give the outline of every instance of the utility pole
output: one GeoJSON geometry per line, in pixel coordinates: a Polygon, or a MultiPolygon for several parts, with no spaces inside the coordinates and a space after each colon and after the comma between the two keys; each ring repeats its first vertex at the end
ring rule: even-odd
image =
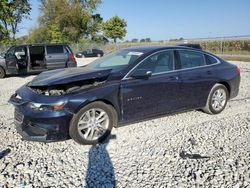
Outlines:
{"type": "Polygon", "coordinates": [[[223,47],[224,37],[222,37],[221,40],[221,53],[223,56],[223,47]]]}

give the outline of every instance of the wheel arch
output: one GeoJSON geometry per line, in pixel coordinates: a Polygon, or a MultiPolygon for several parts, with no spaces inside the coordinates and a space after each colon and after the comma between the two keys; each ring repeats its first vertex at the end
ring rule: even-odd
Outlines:
{"type": "Polygon", "coordinates": [[[229,96],[230,96],[231,92],[231,88],[229,83],[225,81],[220,81],[222,82],[218,82],[218,84],[222,84],[223,85],[227,88],[229,96]]]}
{"type": "Polygon", "coordinates": [[[2,68],[4,72],[4,78],[6,76],[7,72],[6,71],[6,67],[5,67],[1,65],[0,64],[0,68],[2,68]]]}
{"type": "Polygon", "coordinates": [[[83,103],[76,109],[75,113],[76,113],[82,108],[85,106],[90,104],[94,102],[102,102],[108,105],[112,106],[115,112],[117,117],[117,121],[119,121],[120,118],[119,107],[114,104],[109,100],[105,99],[98,99],[100,98],[96,99],[98,98],[91,100],[86,101],[88,102],[83,103]]]}
{"type": "Polygon", "coordinates": [[[0,66],[3,70],[4,68],[5,73],[6,71],[6,66],[4,66],[0,64],[0,66]]]}

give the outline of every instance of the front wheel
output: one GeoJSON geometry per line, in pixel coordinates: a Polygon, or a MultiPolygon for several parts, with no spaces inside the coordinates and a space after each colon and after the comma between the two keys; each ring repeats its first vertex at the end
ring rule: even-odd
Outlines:
{"type": "Polygon", "coordinates": [[[217,114],[223,111],[226,106],[229,97],[229,93],[228,90],[224,85],[220,84],[215,84],[211,90],[208,97],[206,105],[203,109],[203,111],[209,114],[217,114]]]}
{"type": "Polygon", "coordinates": [[[87,105],[80,110],[72,119],[70,124],[69,133],[70,137],[80,144],[91,144],[91,145],[103,142],[110,135],[112,128],[116,125],[117,121],[117,117],[115,109],[110,105],[97,101],[99,102],[94,102],[87,105]]]}

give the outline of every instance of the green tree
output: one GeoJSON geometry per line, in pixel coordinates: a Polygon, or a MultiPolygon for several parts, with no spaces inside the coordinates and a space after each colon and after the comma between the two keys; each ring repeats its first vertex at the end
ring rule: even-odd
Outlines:
{"type": "Polygon", "coordinates": [[[2,36],[0,37],[1,41],[4,37],[5,39],[8,38],[9,40],[10,36],[14,41],[17,32],[19,31],[19,24],[22,22],[23,18],[29,18],[29,16],[31,9],[30,4],[28,0],[1,0],[0,5],[0,32],[2,36]]]}
{"type": "Polygon", "coordinates": [[[147,41],[145,39],[141,39],[140,42],[143,43],[147,41]]]}
{"type": "Polygon", "coordinates": [[[98,25],[100,21],[99,20],[101,17],[93,13],[98,5],[102,1],[98,0],[41,0],[41,15],[39,19],[39,27],[31,31],[32,35],[30,39],[35,41],[39,41],[41,40],[51,42],[66,42],[68,43],[77,42],[87,35],[91,35],[94,38],[100,27],[98,25]],[[39,32],[41,32],[44,34],[34,35],[39,32]]]}
{"type": "Polygon", "coordinates": [[[92,15],[89,22],[87,26],[87,35],[88,35],[92,38],[90,39],[95,41],[98,40],[97,35],[100,31],[102,27],[103,18],[102,18],[100,14],[95,14],[93,15],[92,15]]]}
{"type": "Polygon", "coordinates": [[[150,38],[146,38],[145,41],[146,42],[151,42],[151,39],[150,38]]]}
{"type": "Polygon", "coordinates": [[[133,43],[137,43],[139,40],[136,38],[135,38],[130,41],[133,43]]]}
{"type": "Polygon", "coordinates": [[[104,23],[102,28],[105,36],[114,40],[115,44],[117,41],[117,39],[122,39],[126,36],[127,30],[126,31],[127,24],[125,20],[120,18],[121,17],[115,16],[108,20],[104,23]]]}

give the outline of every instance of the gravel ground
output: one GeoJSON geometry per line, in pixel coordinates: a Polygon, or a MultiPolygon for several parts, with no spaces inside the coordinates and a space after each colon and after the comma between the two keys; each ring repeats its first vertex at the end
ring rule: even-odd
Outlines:
{"type": "Polygon", "coordinates": [[[77,64],[78,66],[82,66],[86,65],[95,60],[99,58],[76,58],[77,64]]]}
{"type": "Polygon", "coordinates": [[[250,187],[250,79],[250,63],[233,62],[240,66],[242,79],[238,97],[231,100],[226,108],[221,114],[214,116],[197,111],[193,111],[155,119],[119,128],[113,130],[112,138],[109,143],[93,146],[82,146],[77,144],[72,140],[48,144],[33,142],[21,141],[21,137],[17,134],[13,124],[13,107],[6,102],[16,89],[33,78],[35,76],[19,77],[11,77],[0,80],[0,151],[10,150],[7,155],[0,159],[0,187],[14,187],[18,186],[33,187],[145,187],[250,187]]]}

